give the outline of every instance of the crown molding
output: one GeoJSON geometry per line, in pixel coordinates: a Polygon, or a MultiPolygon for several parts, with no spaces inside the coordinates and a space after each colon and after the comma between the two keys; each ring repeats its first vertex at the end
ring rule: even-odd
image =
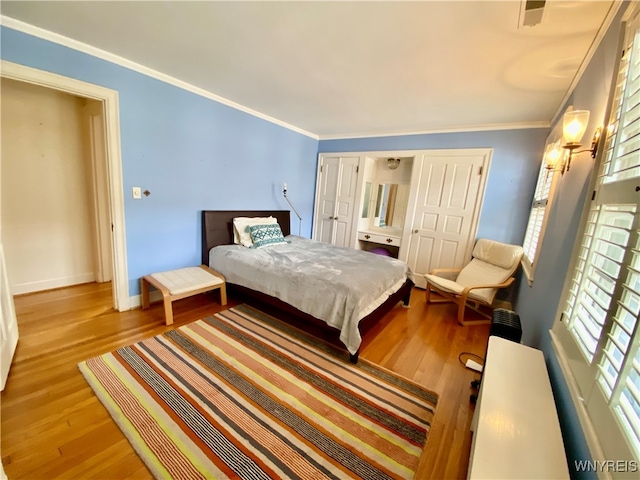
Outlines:
{"type": "MultiPolygon", "coordinates": [[[[559,104],[558,109],[552,118],[552,124],[557,122],[560,117],[563,113],[570,98],[585,72],[601,42],[611,25],[619,10],[623,4],[625,0],[614,0],[602,24],[588,50],[566,93],[559,104]]],[[[630,5],[630,10],[634,5],[630,5]]]]}
{"type": "Polygon", "coordinates": [[[452,127],[448,128],[421,130],[414,130],[399,132],[377,132],[330,135],[320,135],[318,140],[337,140],[363,138],[388,137],[400,136],[421,135],[449,133],[463,133],[487,131],[513,130],[522,129],[550,128],[551,124],[549,121],[539,121],[537,122],[515,123],[493,124],[452,127]]]}
{"type": "MultiPolygon", "coordinates": [[[[335,140],[434,134],[449,133],[460,133],[537,128],[549,128],[552,123],[547,121],[516,123],[493,124],[451,127],[446,128],[402,131],[388,132],[367,132],[324,135],[318,135],[247,107],[188,83],[122,57],[84,43],[0,14],[0,25],[50,42],[55,43],[129,69],[222,104],[316,140],[335,140]]],[[[608,17],[607,29],[616,13],[608,17]]],[[[599,31],[598,45],[604,33],[599,31]]],[[[583,63],[580,74],[587,66],[583,63]]],[[[590,50],[589,60],[593,54],[590,50]]],[[[573,85],[570,92],[576,87],[573,85]]],[[[616,5],[620,0],[615,0],[616,5]]]]}
{"type": "Polygon", "coordinates": [[[162,73],[122,57],[84,43],[0,14],[0,25],[54,43],[73,49],[129,69],[214,101],[301,134],[316,140],[320,139],[317,135],[237,103],[171,76],[162,73]]]}

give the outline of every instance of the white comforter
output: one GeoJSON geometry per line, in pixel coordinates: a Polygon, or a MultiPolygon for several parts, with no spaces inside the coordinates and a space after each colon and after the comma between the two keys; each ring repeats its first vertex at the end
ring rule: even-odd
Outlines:
{"type": "Polygon", "coordinates": [[[410,273],[406,264],[399,260],[363,251],[332,245],[291,235],[286,238],[291,243],[258,249],[252,249],[237,245],[218,246],[211,249],[209,259],[210,267],[223,274],[227,282],[239,285],[276,297],[304,312],[324,321],[329,325],[340,330],[340,339],[352,355],[357,352],[362,340],[358,327],[359,321],[374,310],[403,285],[410,273]]]}

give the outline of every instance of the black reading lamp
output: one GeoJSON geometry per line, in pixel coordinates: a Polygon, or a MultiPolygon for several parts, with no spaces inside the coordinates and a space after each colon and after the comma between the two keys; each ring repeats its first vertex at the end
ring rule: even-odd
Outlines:
{"type": "Polygon", "coordinates": [[[299,236],[301,236],[301,232],[302,218],[301,216],[287,195],[287,184],[283,182],[283,195],[299,219],[299,236]]]}

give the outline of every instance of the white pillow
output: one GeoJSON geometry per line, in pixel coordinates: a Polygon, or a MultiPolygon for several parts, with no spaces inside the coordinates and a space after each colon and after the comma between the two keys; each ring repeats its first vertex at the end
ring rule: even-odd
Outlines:
{"type": "Polygon", "coordinates": [[[253,225],[270,224],[277,224],[277,219],[272,216],[268,217],[236,217],[233,219],[234,233],[234,244],[240,244],[249,248],[253,246],[253,242],[248,227],[253,225]]]}

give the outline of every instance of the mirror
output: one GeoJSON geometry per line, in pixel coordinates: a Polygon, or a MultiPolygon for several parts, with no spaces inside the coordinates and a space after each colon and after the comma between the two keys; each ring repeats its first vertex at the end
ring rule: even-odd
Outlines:
{"type": "Polygon", "coordinates": [[[401,185],[393,183],[384,183],[378,185],[376,196],[376,202],[373,222],[373,226],[378,227],[390,227],[399,229],[403,228],[408,198],[408,185],[401,185]]]}
{"type": "Polygon", "coordinates": [[[371,182],[366,182],[365,185],[365,191],[361,218],[367,218],[369,217],[369,213],[371,197],[371,190],[372,186],[371,182]]]}

